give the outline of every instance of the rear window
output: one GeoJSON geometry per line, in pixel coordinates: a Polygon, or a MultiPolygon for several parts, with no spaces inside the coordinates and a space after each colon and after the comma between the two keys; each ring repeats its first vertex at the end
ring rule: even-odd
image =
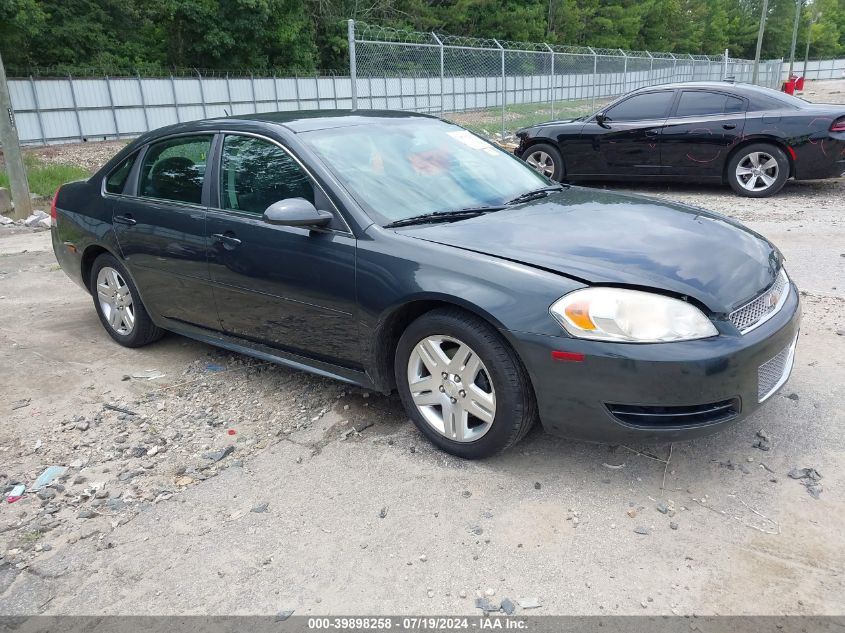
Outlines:
{"type": "Polygon", "coordinates": [[[680,117],[715,115],[743,112],[744,108],[743,100],[721,93],[702,91],[688,91],[682,91],[675,116],[680,117]]]}
{"type": "Polygon", "coordinates": [[[130,173],[136,157],[137,156],[133,155],[122,162],[106,177],[105,188],[106,192],[115,194],[119,194],[123,193],[130,173]]]}

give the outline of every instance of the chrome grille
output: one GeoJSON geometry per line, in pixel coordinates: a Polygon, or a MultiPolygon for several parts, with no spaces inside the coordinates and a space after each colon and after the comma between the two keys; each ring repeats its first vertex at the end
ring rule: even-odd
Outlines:
{"type": "Polygon", "coordinates": [[[783,305],[788,294],[789,286],[789,280],[784,269],[782,269],[772,286],[756,298],[733,312],[729,316],[730,320],[741,333],[745,333],[760,325],[777,313],[783,305]]]}
{"type": "Polygon", "coordinates": [[[758,371],[758,398],[759,402],[763,402],[785,383],[791,371],[793,363],[795,347],[797,342],[797,337],[788,348],[784,349],[773,358],[759,366],[758,371]]]}

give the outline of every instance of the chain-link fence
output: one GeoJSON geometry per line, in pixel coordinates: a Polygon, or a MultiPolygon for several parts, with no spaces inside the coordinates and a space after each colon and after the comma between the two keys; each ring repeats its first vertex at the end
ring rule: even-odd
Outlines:
{"type": "MultiPolygon", "coordinates": [[[[398,30],[350,21],[348,25],[353,107],[408,110],[437,114],[488,136],[507,138],[518,128],[551,119],[574,117],[592,112],[619,96],[639,87],[677,81],[700,81],[732,78],[739,82],[752,82],[753,61],[728,58],[727,54],[710,56],[565,46],[461,37],[398,30]]],[[[782,59],[760,62],[757,84],[776,88],[780,85],[782,59]]]]}

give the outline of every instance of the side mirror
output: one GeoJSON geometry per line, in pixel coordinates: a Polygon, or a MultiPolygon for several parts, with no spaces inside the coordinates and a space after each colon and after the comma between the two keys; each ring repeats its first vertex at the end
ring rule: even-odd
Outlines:
{"type": "Polygon", "coordinates": [[[334,217],[331,213],[319,210],[309,201],[303,198],[289,198],[277,202],[269,206],[263,214],[263,220],[269,224],[287,226],[310,227],[327,226],[334,217]]]}
{"type": "Polygon", "coordinates": [[[595,115],[595,120],[598,125],[606,128],[610,126],[606,123],[610,120],[605,114],[600,112],[595,115]]]}

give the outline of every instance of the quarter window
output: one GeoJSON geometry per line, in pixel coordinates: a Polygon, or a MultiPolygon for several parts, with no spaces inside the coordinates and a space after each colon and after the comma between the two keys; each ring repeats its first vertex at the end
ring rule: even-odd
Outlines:
{"type": "Polygon", "coordinates": [[[197,204],[201,204],[203,183],[212,137],[207,135],[178,137],[151,145],[146,154],[142,165],[139,192],[139,196],[197,204]]]}
{"type": "Polygon", "coordinates": [[[125,160],[112,171],[107,177],[105,185],[106,192],[116,194],[124,193],[124,189],[136,157],[133,155],[125,160]]]}
{"type": "Polygon", "coordinates": [[[273,203],[290,198],[304,198],[313,204],[315,200],[314,188],[308,176],[291,156],[275,144],[254,137],[231,135],[225,137],[222,153],[220,184],[221,208],[261,214],[273,203]]]}
{"type": "Polygon", "coordinates": [[[607,111],[606,116],[612,121],[626,121],[659,119],[666,116],[674,94],[672,91],[662,91],[636,95],[625,100],[607,111]]]}
{"type": "Polygon", "coordinates": [[[683,91],[678,106],[676,116],[681,117],[714,115],[743,112],[745,103],[740,99],[727,95],[718,93],[701,91],[683,91]]]}

